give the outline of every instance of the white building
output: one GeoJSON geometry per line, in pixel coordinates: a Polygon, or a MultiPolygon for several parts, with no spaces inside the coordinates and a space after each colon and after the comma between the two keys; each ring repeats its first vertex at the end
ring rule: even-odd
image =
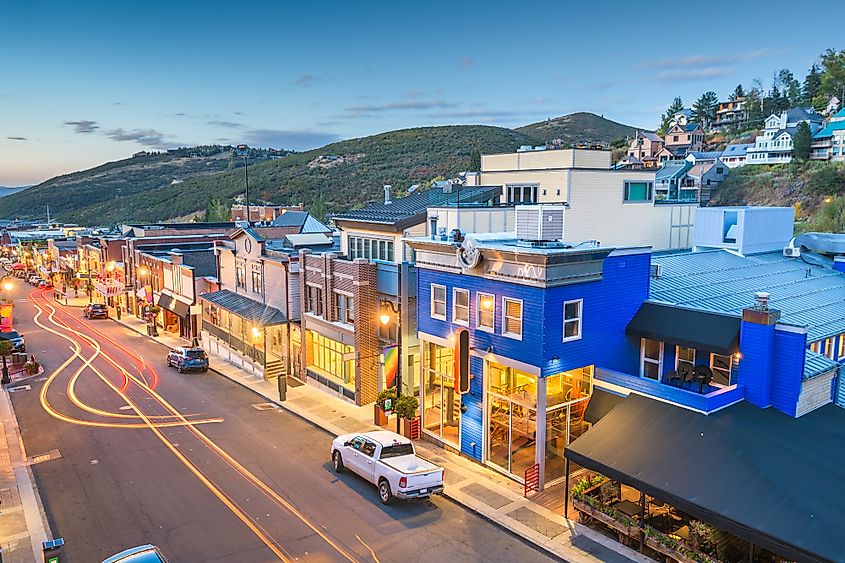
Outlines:
{"type": "Polygon", "coordinates": [[[763,134],[756,137],[754,147],[747,148],[747,164],[779,164],[791,162],[794,145],[793,140],[799,123],[805,122],[809,125],[811,136],[821,129],[823,118],[812,109],[794,108],[785,111],[778,115],[774,114],[765,119],[765,126],[763,134]]]}
{"type": "Polygon", "coordinates": [[[814,135],[812,145],[811,154],[811,158],[818,160],[845,161],[845,107],[831,118],[828,124],[820,131],[814,135]]]}

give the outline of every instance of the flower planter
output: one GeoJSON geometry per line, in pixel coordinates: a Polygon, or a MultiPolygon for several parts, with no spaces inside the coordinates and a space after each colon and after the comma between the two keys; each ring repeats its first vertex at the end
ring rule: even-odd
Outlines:
{"type": "Polygon", "coordinates": [[[656,538],[652,536],[646,536],[645,541],[645,545],[654,550],[666,556],[671,559],[680,563],[692,563],[711,562],[718,563],[718,560],[712,558],[701,553],[696,557],[685,554],[669,546],[662,543],[656,538]]]}
{"type": "Polygon", "coordinates": [[[573,498],[572,500],[574,508],[584,515],[594,519],[617,531],[618,532],[633,539],[639,539],[639,526],[630,526],[618,521],[611,516],[591,506],[583,501],[573,498]]]}
{"type": "Polygon", "coordinates": [[[386,412],[382,409],[378,403],[374,403],[374,424],[378,426],[385,426],[388,422],[388,417],[386,412]]]}
{"type": "Polygon", "coordinates": [[[402,435],[410,439],[419,439],[419,417],[415,417],[414,419],[402,419],[402,435]]]}

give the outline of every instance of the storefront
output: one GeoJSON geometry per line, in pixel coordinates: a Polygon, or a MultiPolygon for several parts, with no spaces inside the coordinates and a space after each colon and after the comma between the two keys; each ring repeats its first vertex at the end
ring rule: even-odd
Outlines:
{"type": "Polygon", "coordinates": [[[455,391],[454,368],[454,357],[452,349],[432,342],[425,342],[421,344],[425,358],[425,367],[422,383],[421,399],[422,424],[424,431],[431,436],[448,444],[455,448],[460,448],[461,395],[455,391]]]}
{"type": "Polygon", "coordinates": [[[170,333],[178,335],[183,338],[189,339],[198,334],[196,333],[195,321],[191,314],[191,310],[192,304],[185,299],[166,290],[161,293],[158,299],[157,305],[162,309],[162,318],[164,330],[170,333]]]}
{"type": "Polygon", "coordinates": [[[355,386],[355,350],[354,346],[337,341],[312,330],[305,330],[306,369],[312,372],[316,379],[322,378],[337,385],[341,386],[354,394],[355,386]]]}

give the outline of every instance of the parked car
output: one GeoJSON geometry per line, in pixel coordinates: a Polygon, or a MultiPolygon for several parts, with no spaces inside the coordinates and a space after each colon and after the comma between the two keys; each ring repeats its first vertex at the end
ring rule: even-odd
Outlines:
{"type": "Polygon", "coordinates": [[[26,350],[25,341],[23,335],[14,330],[6,332],[0,332],[0,339],[8,340],[12,343],[13,347],[13,352],[25,352],[26,350]]]}
{"type": "Polygon", "coordinates": [[[106,559],[101,563],[168,563],[159,549],[153,545],[149,544],[128,549],[106,559]]]}
{"type": "Polygon", "coordinates": [[[53,288],[53,284],[52,281],[48,280],[41,280],[38,285],[39,288],[45,289],[49,289],[53,288]]]}
{"type": "Polygon", "coordinates": [[[86,318],[91,319],[108,319],[109,317],[108,308],[103,304],[90,304],[85,306],[83,310],[83,314],[86,318]]]}
{"type": "Polygon", "coordinates": [[[203,372],[207,372],[209,368],[209,361],[208,356],[202,348],[194,347],[181,347],[170,350],[167,356],[167,362],[169,367],[176,367],[177,371],[181,373],[185,371],[196,370],[203,372]]]}
{"type": "Polygon", "coordinates": [[[387,431],[375,431],[366,433],[341,435],[332,441],[331,454],[334,470],[339,473],[347,469],[359,475],[377,486],[380,501],[384,504],[390,504],[395,498],[404,499],[428,498],[433,494],[442,493],[444,485],[442,468],[416,455],[413,443],[408,439],[398,434],[387,431]]]}
{"type": "Polygon", "coordinates": [[[31,274],[28,278],[27,281],[32,285],[37,285],[38,281],[40,281],[40,280],[39,276],[35,274],[31,274]]]}

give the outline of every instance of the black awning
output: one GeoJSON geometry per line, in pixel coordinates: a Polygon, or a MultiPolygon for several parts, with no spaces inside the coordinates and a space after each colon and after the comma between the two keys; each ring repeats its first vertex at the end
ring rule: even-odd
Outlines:
{"type": "Polygon", "coordinates": [[[592,395],[588,403],[584,416],[585,420],[593,424],[597,423],[601,419],[620,403],[624,401],[625,397],[594,387],[592,395]]]}
{"type": "Polygon", "coordinates": [[[741,320],[738,316],[720,313],[684,308],[668,304],[644,302],[627,327],[626,332],[632,335],[726,355],[735,354],[739,349],[739,335],[741,320]]]}
{"type": "Polygon", "coordinates": [[[593,427],[566,448],[565,456],[573,462],[636,488],[693,516],[781,555],[803,561],[845,561],[845,497],[837,491],[845,479],[845,409],[829,404],[796,419],[771,408],[760,409],[744,401],[711,414],[705,415],[638,395],[632,394],[593,427]]]}
{"type": "Polygon", "coordinates": [[[200,295],[201,299],[210,302],[255,324],[262,326],[285,324],[288,320],[283,312],[275,308],[228,290],[221,290],[200,295]]]}
{"type": "Polygon", "coordinates": [[[166,293],[161,293],[157,305],[174,313],[180,317],[187,317],[190,311],[190,305],[187,304],[166,293]]]}

